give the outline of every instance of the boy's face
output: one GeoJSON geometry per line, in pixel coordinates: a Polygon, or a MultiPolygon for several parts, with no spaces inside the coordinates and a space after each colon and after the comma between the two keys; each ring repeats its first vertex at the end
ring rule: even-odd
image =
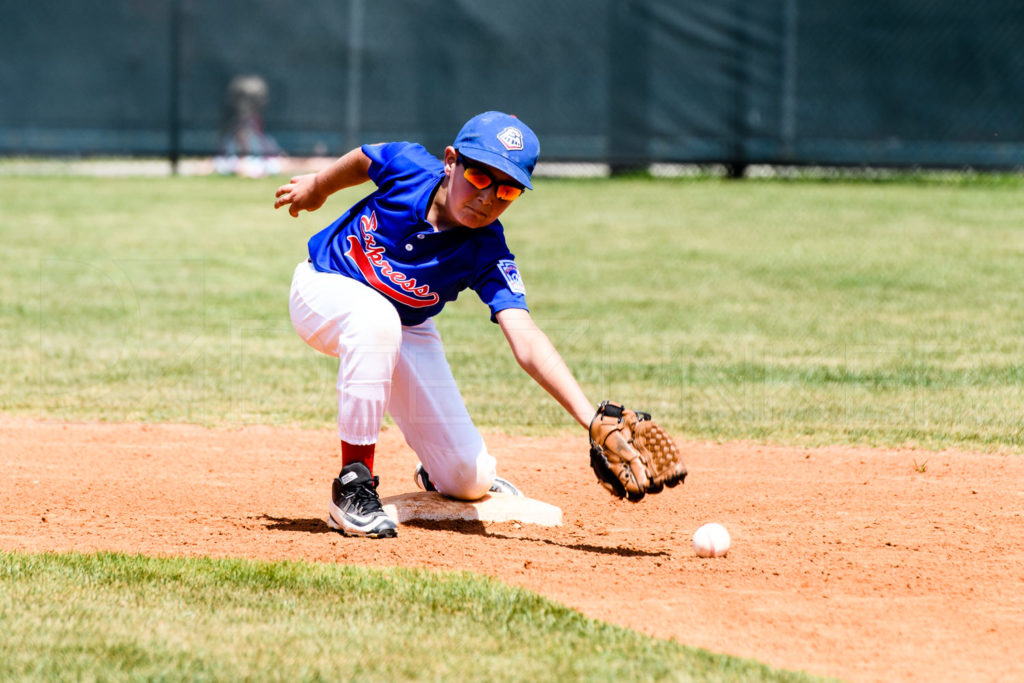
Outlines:
{"type": "Polygon", "coordinates": [[[460,157],[453,147],[449,146],[445,152],[445,167],[449,177],[449,183],[447,193],[446,210],[452,220],[467,227],[474,228],[484,227],[495,221],[511,205],[511,200],[499,198],[498,194],[515,194],[504,189],[499,192],[499,187],[503,185],[521,188],[521,185],[510,176],[500,170],[460,157]],[[468,180],[466,176],[467,167],[479,185],[489,176],[491,180],[488,186],[480,189],[468,180]]]}

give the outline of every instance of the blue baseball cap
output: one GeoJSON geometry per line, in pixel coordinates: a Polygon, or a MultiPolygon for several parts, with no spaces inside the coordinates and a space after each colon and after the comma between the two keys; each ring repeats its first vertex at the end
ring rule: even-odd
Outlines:
{"type": "Polygon", "coordinates": [[[538,138],[528,126],[516,117],[498,111],[490,111],[475,116],[464,125],[452,146],[462,155],[472,160],[505,172],[528,189],[533,189],[530,180],[540,152],[538,138]]]}

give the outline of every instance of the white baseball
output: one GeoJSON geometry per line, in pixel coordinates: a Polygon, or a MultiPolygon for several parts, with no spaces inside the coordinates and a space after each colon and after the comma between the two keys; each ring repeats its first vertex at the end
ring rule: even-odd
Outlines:
{"type": "Polygon", "coordinates": [[[721,557],[726,555],[730,547],[731,540],[728,531],[719,523],[709,523],[702,526],[694,533],[693,540],[694,549],[698,557],[721,557]]]}

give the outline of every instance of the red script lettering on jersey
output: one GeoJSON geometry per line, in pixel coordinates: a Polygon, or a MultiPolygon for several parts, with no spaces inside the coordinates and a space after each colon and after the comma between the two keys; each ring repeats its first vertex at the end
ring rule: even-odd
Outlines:
{"type": "Polygon", "coordinates": [[[365,249],[356,236],[348,235],[349,248],[345,253],[357,266],[368,284],[390,298],[410,307],[421,308],[436,304],[439,300],[439,296],[430,290],[429,285],[418,285],[414,278],[409,278],[403,273],[394,269],[384,256],[384,248],[377,245],[372,233],[377,230],[377,219],[374,211],[368,216],[363,216],[359,219],[365,249]],[[399,291],[380,278],[384,277],[404,291],[399,291]]]}

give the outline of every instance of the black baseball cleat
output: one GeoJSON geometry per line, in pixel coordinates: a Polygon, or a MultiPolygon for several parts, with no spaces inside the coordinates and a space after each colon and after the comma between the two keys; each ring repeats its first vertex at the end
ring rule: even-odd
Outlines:
{"type": "MultiPolygon", "coordinates": [[[[522,497],[522,493],[510,482],[502,478],[495,476],[490,487],[489,492],[494,493],[502,493],[522,497]]],[[[414,474],[414,483],[422,490],[429,492],[437,492],[436,488],[431,481],[428,474],[421,464],[417,464],[414,474]]]]}
{"type": "Polygon", "coordinates": [[[328,526],[347,536],[359,536],[377,538],[397,537],[397,525],[384,511],[377,490],[379,478],[371,475],[367,467],[362,463],[353,463],[344,467],[338,477],[333,481],[332,495],[327,522],[328,526]]]}

